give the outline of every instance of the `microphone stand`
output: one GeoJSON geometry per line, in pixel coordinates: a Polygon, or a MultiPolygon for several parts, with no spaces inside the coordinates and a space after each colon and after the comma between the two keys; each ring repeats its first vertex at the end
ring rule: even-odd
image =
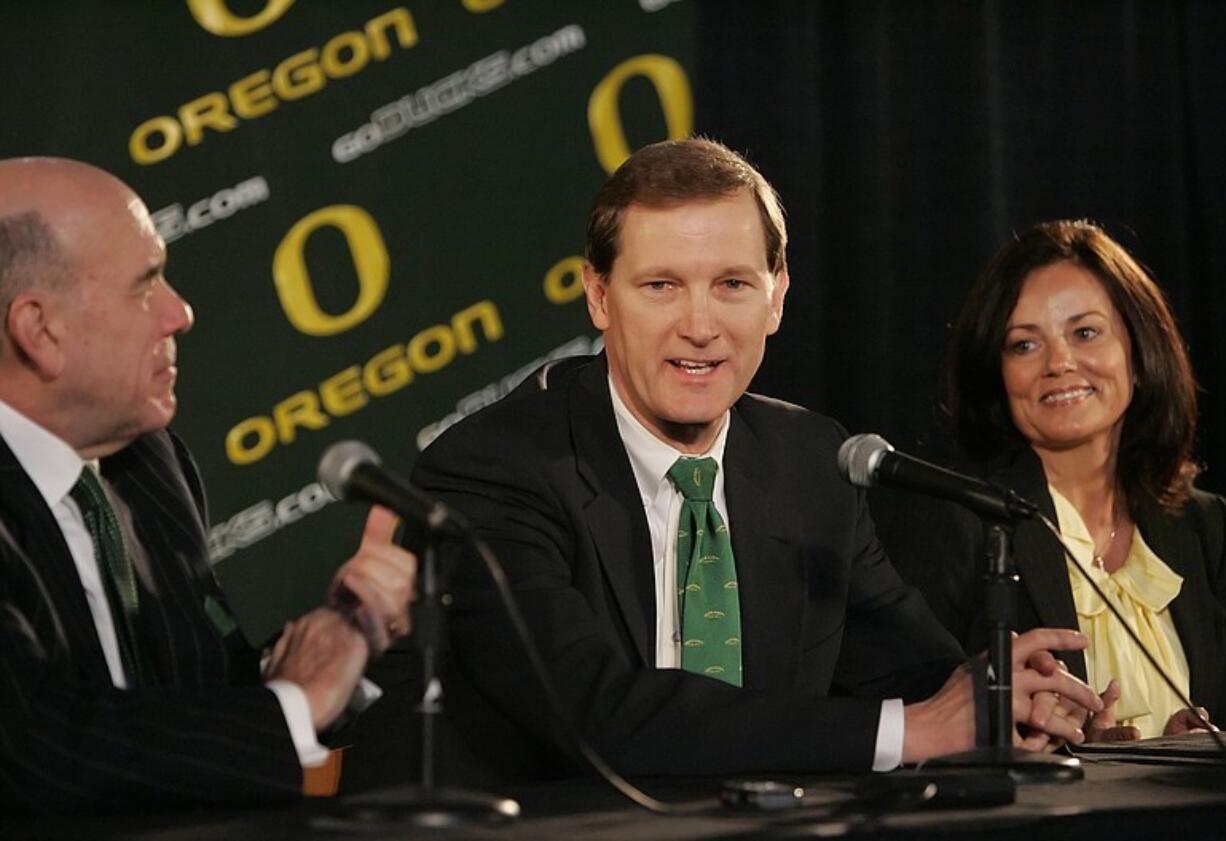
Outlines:
{"type": "Polygon", "coordinates": [[[1071,757],[1025,751],[1013,745],[1014,722],[1012,712],[1012,633],[1016,608],[1016,588],[1019,580],[1013,560],[1012,543],[1014,525],[1011,521],[984,519],[988,569],[985,579],[985,616],[989,633],[986,696],[989,724],[989,746],[929,760],[924,767],[959,768],[987,768],[1006,771],[1019,783],[1044,782],[1073,782],[1085,776],[1079,760],[1071,757]]]}
{"type": "Polygon", "coordinates": [[[423,692],[421,702],[415,709],[421,716],[421,783],[416,786],[403,786],[343,799],[340,808],[327,819],[314,822],[321,828],[366,832],[379,832],[406,824],[429,827],[445,827],[468,824],[497,824],[514,819],[521,812],[518,802],[512,799],[474,791],[437,786],[435,780],[435,725],[442,712],[443,688],[437,674],[438,657],[444,636],[444,611],[440,603],[438,566],[435,545],[436,532],[431,530],[419,555],[419,597],[413,609],[415,643],[421,653],[423,692]]]}

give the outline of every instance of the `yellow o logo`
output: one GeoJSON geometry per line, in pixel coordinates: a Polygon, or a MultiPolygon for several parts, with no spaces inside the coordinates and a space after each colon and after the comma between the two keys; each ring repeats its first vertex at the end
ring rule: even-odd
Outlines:
{"type": "Polygon", "coordinates": [[[546,299],[555,304],[565,304],[582,297],[584,293],[582,278],[584,259],[578,256],[571,256],[562,259],[549,269],[544,278],[544,292],[546,299]]]}
{"type": "Polygon", "coordinates": [[[242,421],[228,431],[225,443],[227,456],[232,463],[240,466],[252,463],[261,459],[268,454],[277,442],[276,430],[271,420],[264,416],[253,416],[242,421]]]}
{"type": "Polygon", "coordinates": [[[378,308],[387,290],[390,262],[381,232],[372,216],[360,207],[349,205],[334,205],[317,210],[302,219],[291,228],[276,249],[273,261],[273,280],[282,306],[291,324],[303,333],[318,336],[333,335],[352,328],[364,320],[378,308]],[[305,241],[322,226],[334,226],[343,233],[353,258],[358,281],[358,295],[352,307],[342,315],[332,315],[322,310],[314,293],[305,260],[305,241]]]}
{"type": "Polygon", "coordinates": [[[129,154],[135,162],[144,165],[156,163],[173,155],[180,147],[183,137],[181,126],[176,120],[167,116],[159,116],[146,121],[136,128],[130,137],[129,144],[129,154]],[[154,137],[160,137],[160,144],[154,145],[150,140],[154,137]]]}
{"type": "Polygon", "coordinates": [[[464,8],[468,11],[474,13],[484,13],[500,6],[505,0],[462,0],[464,8]]]}
{"type": "Polygon", "coordinates": [[[624,61],[607,74],[594,89],[589,100],[587,116],[597,158],[606,173],[611,174],[632,154],[627,143],[620,113],[619,97],[622,86],[632,76],[643,76],[653,83],[665,117],[669,140],[688,137],[693,128],[693,104],[691,90],[684,69],[672,58],[657,54],[645,54],[624,61]]]}
{"type": "Polygon", "coordinates": [[[236,37],[248,35],[266,27],[282,16],[289,7],[293,5],[294,0],[269,0],[262,11],[249,17],[237,16],[231,12],[225,0],[186,0],[191,14],[204,29],[215,35],[223,37],[236,37]]]}

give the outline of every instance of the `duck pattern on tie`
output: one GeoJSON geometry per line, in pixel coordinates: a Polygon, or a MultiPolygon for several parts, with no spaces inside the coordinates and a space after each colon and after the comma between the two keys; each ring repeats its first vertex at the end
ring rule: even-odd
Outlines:
{"type": "Polygon", "coordinates": [[[685,670],[715,678],[737,686],[742,686],[741,629],[738,585],[734,557],[727,527],[713,504],[714,483],[718,465],[713,458],[680,458],[670,469],[668,475],[683,498],[678,528],[677,545],[678,614],[681,628],[681,665],[685,670]]]}

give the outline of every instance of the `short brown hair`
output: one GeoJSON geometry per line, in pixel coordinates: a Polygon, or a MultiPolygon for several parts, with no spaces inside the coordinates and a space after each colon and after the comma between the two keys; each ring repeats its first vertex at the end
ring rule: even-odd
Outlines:
{"type": "Polygon", "coordinates": [[[1131,343],[1135,389],[1123,421],[1116,469],[1134,516],[1137,504],[1147,499],[1174,511],[1185,501],[1198,470],[1192,460],[1197,410],[1196,386],[1185,345],[1164,294],[1141,265],[1097,224],[1086,220],[1058,220],[1038,224],[1014,237],[998,252],[972,288],[955,323],[945,371],[946,406],[952,416],[960,446],[972,458],[985,459],[1026,442],[1013,423],[1005,394],[1001,366],[1007,324],[1027,277],[1036,270],[1063,261],[1073,262],[1093,274],[1102,284],[1126,326],[1131,343]]]}
{"type": "Polygon", "coordinates": [[[787,238],[783,208],[775,191],[762,175],[743,157],[722,144],[704,137],[655,143],[638,150],[619,167],[598,192],[587,219],[586,236],[586,257],[600,276],[608,276],[619,251],[619,238],[624,211],[633,203],[656,207],[694,200],[726,196],[743,189],[749,190],[758,206],[765,236],[767,264],[776,275],[785,267],[787,238]]]}

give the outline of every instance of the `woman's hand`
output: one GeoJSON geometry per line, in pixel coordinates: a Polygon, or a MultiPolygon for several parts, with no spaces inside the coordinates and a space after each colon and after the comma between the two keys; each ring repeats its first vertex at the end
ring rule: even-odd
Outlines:
{"type": "Polygon", "coordinates": [[[1130,741],[1139,739],[1141,735],[1139,728],[1131,725],[1118,725],[1114,717],[1113,706],[1120,696],[1120,688],[1117,680],[1112,679],[1107,688],[1101,695],[1104,706],[1102,711],[1092,716],[1086,727],[1087,741],[1097,742],[1118,741],[1130,741]]]}
{"type": "Polygon", "coordinates": [[[1173,714],[1164,727],[1163,736],[1174,736],[1208,732],[1203,724],[1208,723],[1213,727],[1209,720],[1208,711],[1202,707],[1197,707],[1194,714],[1193,709],[1185,708],[1180,710],[1173,714]],[[1200,719],[1198,719],[1196,713],[1199,713],[1200,719]]]}

